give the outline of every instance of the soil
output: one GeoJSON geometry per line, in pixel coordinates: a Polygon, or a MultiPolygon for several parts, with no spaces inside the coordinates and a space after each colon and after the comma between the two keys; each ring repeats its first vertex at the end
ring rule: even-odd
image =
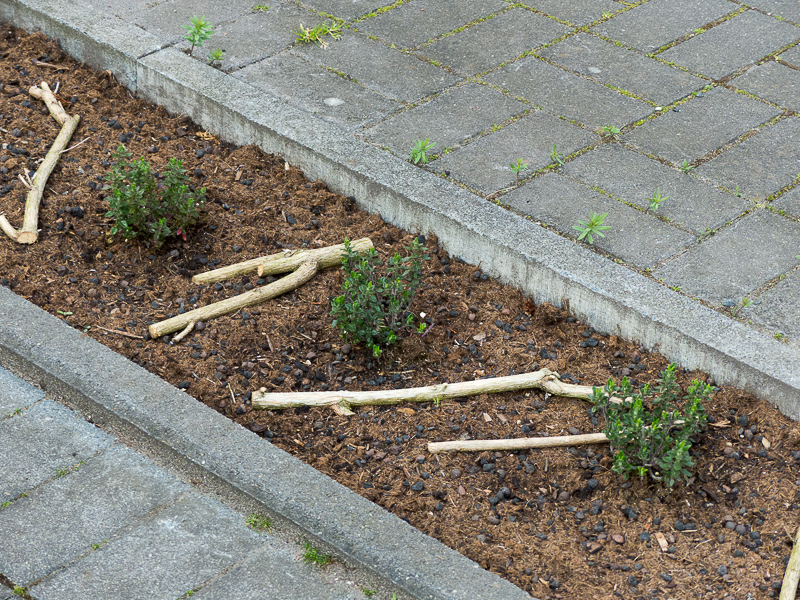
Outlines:
{"type": "MultiPolygon", "coordinates": [[[[601,445],[513,452],[429,454],[428,441],[574,434],[602,431],[587,402],[547,396],[539,392],[495,394],[435,403],[365,408],[349,418],[325,408],[253,411],[250,393],[262,387],[277,391],[403,388],[553,368],[567,382],[595,385],[627,374],[639,384],[655,381],[668,362],[661,355],[592,328],[552,305],[537,305],[440,249],[434,236],[421,237],[432,259],[424,265],[424,286],[411,309],[427,314],[429,333],[405,338],[377,359],[340,338],[329,315],[331,298],[341,293],[342,273],[337,269],[322,271],[294,293],[204,324],[177,345],[146,337],[147,325],[196,306],[202,306],[270,282],[254,276],[205,287],[192,285],[191,275],[285,249],[318,247],[369,236],[383,258],[406,247],[414,237],[357,208],[353,200],[329,191],[322,181],[308,182],[301,171],[254,147],[230,147],[184,118],[136,98],[110,76],[79,65],[41,34],[30,35],[6,25],[0,31],[0,206],[14,226],[21,225],[26,189],[17,177],[27,169],[31,176],[60,129],[43,104],[27,95],[27,88],[44,80],[53,86],[68,113],[81,115],[81,124],[48,182],[39,217],[40,241],[27,247],[3,237],[0,241],[0,278],[7,287],[114,350],[480,564],[540,598],[777,598],[800,513],[800,427],[766,402],[734,388],[718,387],[707,409],[712,422],[693,449],[696,466],[691,480],[670,490],[646,480],[625,481],[612,471],[609,449],[601,445]],[[162,248],[111,238],[103,178],[111,164],[111,153],[123,142],[135,157],[144,156],[159,170],[173,157],[183,160],[195,186],[208,188],[201,223],[183,240],[173,236],[162,248]]],[[[684,389],[694,377],[713,383],[707,375],[679,371],[684,389]]]]}

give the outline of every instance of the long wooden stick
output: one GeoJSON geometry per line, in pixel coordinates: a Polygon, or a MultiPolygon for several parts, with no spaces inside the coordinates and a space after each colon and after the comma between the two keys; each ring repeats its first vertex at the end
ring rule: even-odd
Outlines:
{"type": "Polygon", "coordinates": [[[798,582],[800,582],[800,527],[795,538],[793,547],[785,573],[780,593],[779,600],[794,600],[798,586],[798,582]]]}
{"type": "MultiPolygon", "coordinates": [[[[196,284],[209,284],[254,272],[260,276],[287,272],[295,270],[302,264],[310,260],[315,260],[320,270],[340,265],[342,256],[344,252],[344,244],[339,244],[318,249],[306,250],[294,250],[272,255],[267,255],[193,276],[192,281],[196,284]]],[[[351,243],[351,248],[355,251],[362,252],[374,246],[370,238],[361,238],[351,243]]]]}
{"type": "Polygon", "coordinates": [[[267,409],[272,410],[306,406],[329,406],[340,414],[353,414],[350,410],[351,406],[372,405],[390,405],[405,402],[425,402],[450,398],[527,389],[540,389],[554,395],[579,398],[586,400],[593,395],[593,387],[562,383],[558,378],[558,374],[547,369],[542,369],[534,372],[502,377],[455,383],[444,383],[425,387],[391,390],[351,392],[345,391],[268,393],[264,388],[252,393],[252,408],[257,409],[267,409]]]}
{"type": "Polygon", "coordinates": [[[56,165],[63,150],[67,145],[79,123],[81,116],[70,117],[59,104],[46,82],[41,82],[41,88],[33,87],[29,88],[29,94],[35,98],[43,100],[54,119],[62,125],[62,129],[35,174],[31,183],[31,188],[27,195],[22,227],[19,231],[15,230],[4,215],[0,215],[0,229],[10,237],[20,243],[31,244],[38,240],[38,218],[40,205],[46,182],[56,165]]]}
{"type": "Polygon", "coordinates": [[[465,440],[441,442],[432,442],[428,444],[428,451],[432,453],[451,451],[463,451],[472,452],[481,451],[512,450],[590,444],[607,443],[609,438],[603,433],[590,434],[510,439],[482,440],[465,440]]]}
{"type": "Polygon", "coordinates": [[[182,330],[191,324],[195,324],[200,321],[206,321],[265,301],[279,296],[302,285],[312,278],[317,271],[317,263],[312,260],[302,264],[292,273],[272,283],[219,302],[184,313],[158,323],[152,324],[148,329],[151,338],[157,338],[175,331],[182,330]]]}

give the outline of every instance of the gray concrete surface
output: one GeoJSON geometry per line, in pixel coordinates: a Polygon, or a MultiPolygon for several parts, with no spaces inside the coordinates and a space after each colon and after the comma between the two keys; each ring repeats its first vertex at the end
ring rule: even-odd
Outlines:
{"type": "MultiPolygon", "coordinates": [[[[400,227],[436,235],[447,251],[520,288],[534,300],[565,305],[596,328],[638,341],[689,368],[707,371],[721,384],[739,386],[776,403],[785,414],[800,419],[800,240],[798,115],[793,110],[800,58],[800,16],[794,2],[751,0],[751,9],[731,0],[650,0],[634,5],[611,0],[528,0],[523,7],[505,0],[411,0],[405,3],[324,0],[272,1],[266,11],[254,10],[251,1],[119,0],[65,2],[61,0],[0,0],[0,18],[56,37],[67,52],[93,66],[110,70],[136,94],[192,117],[200,125],[234,144],[256,143],[400,227]],[[194,14],[205,14],[218,31],[195,56],[217,47],[226,51],[221,71],[184,54],[183,27],[194,14]],[[326,38],[327,48],[295,44],[290,29],[332,19],[343,18],[343,39],[326,38]],[[610,259],[575,241],[577,220],[587,220],[590,211],[608,213],[606,236],[595,243],[610,259]],[[436,142],[432,163],[416,168],[406,161],[416,139],[436,142]],[[745,296],[757,301],[733,321],[721,303],[745,296]],[[519,186],[505,163],[518,158],[531,163],[519,186]],[[657,190],[669,197],[655,214],[646,203],[657,190]],[[567,164],[556,168],[545,151],[555,143],[567,164]],[[622,128],[619,135],[604,134],[603,126],[622,128]],[[696,168],[680,172],[684,158],[696,168]]],[[[307,472],[277,451],[252,471],[239,466],[255,452],[247,434],[200,411],[182,394],[169,398],[186,409],[168,419],[140,402],[160,384],[70,333],[57,348],[39,326],[40,315],[0,288],[0,362],[75,400],[88,415],[112,423],[185,466],[275,508],[285,521],[329,544],[354,564],[367,565],[387,581],[418,597],[470,597],[452,589],[507,593],[475,582],[472,563],[447,554],[453,565],[433,577],[424,558],[442,550],[370,504],[307,472]],[[323,520],[312,488],[273,475],[297,468],[349,508],[331,522],[323,520]],[[366,549],[387,527],[394,533],[386,548],[366,549]],[[421,549],[419,557],[403,554],[402,544],[421,549]],[[117,397],[102,385],[113,376],[117,397]],[[113,367],[105,373],[93,352],[113,367]],[[215,455],[207,444],[227,450],[215,455]]],[[[32,394],[0,402],[1,426],[9,427],[17,407],[53,405],[32,394]]],[[[252,556],[228,573],[260,568],[252,556]]],[[[109,449],[95,448],[81,460],[92,460],[109,449]]],[[[49,474],[30,468],[31,483],[49,474]]]]}

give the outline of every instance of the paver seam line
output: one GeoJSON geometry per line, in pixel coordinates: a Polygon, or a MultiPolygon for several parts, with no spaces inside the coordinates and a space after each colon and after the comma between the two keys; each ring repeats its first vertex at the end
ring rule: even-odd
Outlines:
{"type": "Polygon", "coordinates": [[[691,32],[680,37],[646,54],[649,58],[655,58],[659,54],[692,38],[702,34],[714,27],[721,24],[726,21],[731,19],[746,11],[748,7],[741,7],[721,17],[696,28],[691,32]]]}
{"type": "Polygon", "coordinates": [[[780,21],[800,26],[800,22],[791,21],[780,15],[770,13],[765,9],[749,5],[746,1],[734,0],[728,0],[741,5],[747,8],[747,9],[755,11],[780,21]]]}

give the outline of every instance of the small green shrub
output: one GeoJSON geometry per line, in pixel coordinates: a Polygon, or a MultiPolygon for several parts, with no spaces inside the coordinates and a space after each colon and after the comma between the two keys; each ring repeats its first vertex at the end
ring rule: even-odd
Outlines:
{"type": "Polygon", "coordinates": [[[271,518],[259,513],[257,513],[252,515],[246,520],[246,524],[252,529],[259,531],[270,531],[273,523],[271,518]]]}
{"type": "Polygon", "coordinates": [[[523,158],[518,158],[516,163],[510,163],[510,169],[515,173],[516,177],[516,182],[519,186],[520,174],[528,168],[528,163],[523,162],[523,158]]]}
{"type": "Polygon", "coordinates": [[[223,51],[220,49],[215,49],[210,51],[207,57],[207,60],[210,65],[215,66],[215,63],[221,63],[224,57],[223,51]]]}
{"type": "Polygon", "coordinates": [[[209,22],[206,21],[204,16],[199,17],[195,16],[190,18],[191,24],[182,26],[187,30],[187,34],[183,37],[192,44],[189,54],[191,57],[195,46],[200,47],[214,32],[209,22]]]}
{"type": "Polygon", "coordinates": [[[551,161],[559,166],[564,166],[563,157],[557,150],[557,144],[554,144],[553,148],[550,155],[551,161]]]}
{"type": "Polygon", "coordinates": [[[424,247],[415,239],[407,248],[409,255],[403,258],[397,253],[390,259],[384,275],[379,275],[376,268],[381,264],[375,249],[371,248],[362,254],[352,250],[349,241],[345,239],[345,254],[342,258],[342,267],[345,277],[342,287],[344,293],[332,300],[333,325],[342,331],[342,336],[355,344],[363,342],[376,358],[382,353],[381,346],[387,346],[397,342],[403,331],[425,331],[424,322],[414,329],[414,315],[407,310],[420,286],[422,274],[421,268],[422,260],[429,260],[428,254],[424,254],[424,247]]]}
{"type": "Polygon", "coordinates": [[[665,200],[670,198],[667,196],[662,196],[659,188],[658,187],[655,195],[647,200],[649,201],[649,206],[651,210],[656,211],[665,200]]]}
{"type": "Polygon", "coordinates": [[[103,188],[113,191],[109,198],[110,208],[106,216],[115,220],[110,235],[121,233],[126,240],[141,236],[150,240],[154,245],[159,246],[173,233],[186,240],[186,229],[196,223],[199,217],[199,209],[205,201],[205,187],[191,192],[182,160],[171,159],[162,177],[163,183],[159,184],[147,161],[143,158],[131,162],[132,154],[121,145],[112,157],[117,161],[105,177],[109,184],[103,188]]]}
{"type": "Polygon", "coordinates": [[[328,45],[323,39],[325,35],[329,35],[335,40],[341,39],[342,23],[338,21],[333,21],[316,25],[312,28],[306,27],[301,24],[297,30],[292,30],[296,37],[296,42],[302,44],[302,43],[313,42],[317,45],[324,48],[328,45]]]}
{"type": "Polygon", "coordinates": [[[602,412],[606,422],[604,432],[609,439],[612,451],[616,453],[613,470],[626,478],[633,473],[663,482],[670,488],[679,480],[689,478],[691,474],[687,469],[695,465],[689,453],[692,443],[692,437],[704,428],[706,421],[703,403],[709,401],[712,387],[695,379],[686,392],[683,413],[673,405],[679,399],[680,389],[676,382],[676,364],[670,364],[652,391],[648,383],[639,391],[635,391],[625,376],[618,387],[611,379],[602,389],[595,386],[591,400],[594,405],[592,410],[602,412]],[[623,399],[622,403],[611,402],[612,397],[623,399]]]}

